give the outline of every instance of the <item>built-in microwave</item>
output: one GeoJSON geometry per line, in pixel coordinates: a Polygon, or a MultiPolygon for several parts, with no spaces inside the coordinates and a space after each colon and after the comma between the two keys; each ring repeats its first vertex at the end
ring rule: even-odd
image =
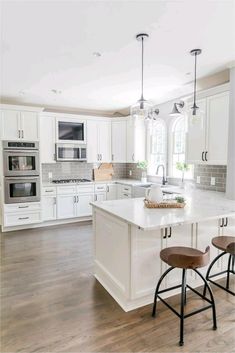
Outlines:
{"type": "Polygon", "coordinates": [[[80,145],[75,144],[71,144],[65,143],[67,144],[56,144],[56,160],[59,161],[86,161],[87,159],[87,150],[85,145],[80,146],[80,145]]]}
{"type": "Polygon", "coordinates": [[[40,174],[39,155],[39,147],[38,142],[29,142],[7,141],[3,141],[3,158],[4,172],[4,176],[27,176],[38,175],[40,174]]]}
{"type": "Polygon", "coordinates": [[[86,121],[75,119],[71,119],[67,120],[57,119],[56,124],[57,142],[65,143],[84,144],[86,143],[86,121]]]}

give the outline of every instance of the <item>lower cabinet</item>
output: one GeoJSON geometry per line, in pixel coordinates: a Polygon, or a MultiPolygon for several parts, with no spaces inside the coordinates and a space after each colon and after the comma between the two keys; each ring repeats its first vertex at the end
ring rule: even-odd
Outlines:
{"type": "Polygon", "coordinates": [[[63,219],[76,217],[76,213],[77,208],[76,203],[76,195],[75,197],[72,193],[71,195],[57,195],[57,219],[63,219]]]}
{"type": "Polygon", "coordinates": [[[109,200],[113,200],[117,199],[117,185],[115,184],[107,184],[106,199],[109,200]]]}
{"type": "Polygon", "coordinates": [[[40,202],[27,202],[29,203],[9,204],[5,204],[3,207],[3,226],[6,227],[18,226],[32,224],[41,222],[41,206],[40,202]]]}
{"type": "Polygon", "coordinates": [[[94,198],[93,194],[85,194],[81,195],[78,195],[77,208],[77,217],[91,216],[92,214],[92,208],[90,204],[90,202],[92,202],[94,198]]]}
{"type": "Polygon", "coordinates": [[[106,199],[106,192],[99,192],[101,193],[96,193],[95,196],[95,201],[105,201],[106,199]]]}
{"type": "Polygon", "coordinates": [[[56,211],[57,207],[56,202],[57,204],[56,196],[43,196],[42,199],[42,220],[44,221],[55,220],[56,218],[56,211]]]}

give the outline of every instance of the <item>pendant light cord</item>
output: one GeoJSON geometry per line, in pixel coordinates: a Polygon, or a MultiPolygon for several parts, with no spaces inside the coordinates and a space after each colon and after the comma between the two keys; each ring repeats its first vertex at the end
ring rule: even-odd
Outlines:
{"type": "Polygon", "coordinates": [[[197,65],[197,53],[195,53],[195,64],[194,79],[194,106],[196,106],[196,79],[197,65]]]}
{"type": "Polygon", "coordinates": [[[141,38],[142,48],[142,67],[141,82],[141,97],[142,101],[144,99],[143,96],[143,87],[144,71],[144,46],[143,41],[144,43],[144,37],[141,38]]]}

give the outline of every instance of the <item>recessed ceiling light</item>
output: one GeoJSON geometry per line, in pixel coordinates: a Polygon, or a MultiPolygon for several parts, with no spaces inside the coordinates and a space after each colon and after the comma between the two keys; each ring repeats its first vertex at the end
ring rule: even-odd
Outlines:
{"type": "Polygon", "coordinates": [[[93,52],[93,56],[97,57],[101,57],[101,53],[99,52],[93,52]]]}
{"type": "Polygon", "coordinates": [[[60,94],[63,92],[61,90],[55,89],[51,89],[51,92],[55,94],[60,94]]]}

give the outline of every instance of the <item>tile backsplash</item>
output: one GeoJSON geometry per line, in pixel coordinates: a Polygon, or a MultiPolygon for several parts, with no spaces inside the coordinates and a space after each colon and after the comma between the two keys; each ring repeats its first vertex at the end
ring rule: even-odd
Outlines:
{"type": "MultiPolygon", "coordinates": [[[[42,182],[48,182],[49,178],[48,173],[51,172],[52,174],[52,179],[57,179],[80,178],[93,179],[93,169],[95,165],[91,163],[71,162],[56,162],[58,163],[46,164],[42,164],[42,182]]],[[[127,177],[126,173],[127,171],[125,163],[113,163],[114,173],[114,178],[125,178],[127,177]]]]}
{"type": "Polygon", "coordinates": [[[225,192],[226,188],[226,174],[227,170],[226,166],[216,165],[195,165],[194,168],[194,177],[196,188],[207,190],[212,190],[216,191],[225,192]],[[211,185],[211,178],[215,178],[215,185],[211,185]],[[198,175],[200,178],[200,184],[197,183],[197,179],[198,175]]]}
{"type": "MultiPolygon", "coordinates": [[[[42,164],[42,178],[43,182],[47,182],[49,180],[48,173],[52,171],[52,179],[75,178],[80,178],[93,179],[93,169],[95,165],[91,163],[71,162],[64,162],[58,163],[51,164],[42,164]]],[[[196,188],[207,190],[211,190],[225,192],[226,184],[226,166],[217,165],[194,165],[194,180],[196,188]],[[215,178],[215,185],[211,185],[211,177],[215,178]],[[196,183],[197,177],[200,176],[200,184],[196,183]]],[[[142,171],[137,166],[135,163],[114,163],[113,166],[114,170],[114,174],[113,178],[128,178],[140,180],[142,171]],[[132,175],[128,174],[131,170],[132,175]]],[[[169,178],[169,183],[177,185],[179,181],[178,179],[169,178]]],[[[149,178],[152,182],[156,181],[161,182],[161,177],[154,177],[149,178]]]]}

